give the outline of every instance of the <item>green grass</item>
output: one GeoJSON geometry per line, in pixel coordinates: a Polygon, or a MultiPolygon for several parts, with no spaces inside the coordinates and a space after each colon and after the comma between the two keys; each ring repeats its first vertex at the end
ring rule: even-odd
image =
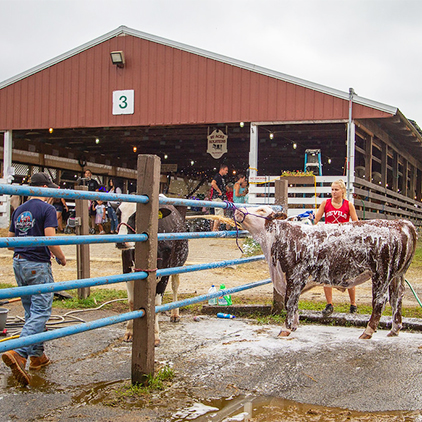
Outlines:
{"type": "Polygon", "coordinates": [[[132,384],[128,383],[116,390],[117,395],[121,397],[135,397],[149,395],[157,391],[162,391],[168,386],[175,376],[173,369],[167,365],[158,370],[158,372],[154,375],[150,375],[147,377],[147,381],[145,385],[139,384],[132,384]]]}
{"type": "Polygon", "coordinates": [[[421,268],[422,266],[422,239],[419,239],[417,243],[417,245],[415,255],[411,265],[411,268],[421,268]]]}
{"type": "MultiPolygon", "coordinates": [[[[59,308],[70,309],[76,309],[95,308],[110,300],[127,298],[127,294],[126,290],[100,289],[91,290],[90,296],[85,299],[78,299],[77,290],[72,290],[66,291],[74,297],[71,299],[61,299],[53,301],[53,307],[59,308]]],[[[108,304],[104,307],[107,309],[108,304]]]]}
{"type": "Polygon", "coordinates": [[[16,287],[16,284],[4,283],[1,282],[0,285],[0,289],[11,288],[16,287]]]}

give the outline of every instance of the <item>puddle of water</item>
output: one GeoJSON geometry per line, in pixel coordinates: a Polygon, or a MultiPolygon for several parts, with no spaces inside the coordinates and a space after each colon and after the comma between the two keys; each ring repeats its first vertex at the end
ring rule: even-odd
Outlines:
{"type": "Polygon", "coordinates": [[[338,408],[332,408],[308,404],[303,404],[279,398],[263,397],[238,397],[234,398],[212,400],[206,401],[174,413],[171,422],[185,422],[194,420],[196,422],[268,422],[301,422],[305,421],[314,422],[416,422],[422,422],[422,411],[361,412],[338,408]]]}
{"type": "MultiPolygon", "coordinates": [[[[422,411],[361,412],[338,408],[332,408],[308,404],[303,404],[288,400],[272,397],[232,396],[232,397],[199,401],[185,408],[175,410],[170,420],[172,422],[186,422],[190,421],[201,422],[299,422],[307,421],[314,422],[422,422],[422,411]]],[[[102,382],[83,387],[83,391],[73,395],[73,403],[77,406],[105,404],[109,401],[115,390],[122,386],[124,382],[120,381],[102,382]]],[[[157,406],[172,406],[165,400],[151,406],[149,400],[138,396],[126,400],[117,404],[125,408],[147,408],[157,406]]],[[[56,385],[47,382],[40,376],[34,375],[31,389],[46,392],[59,391],[56,385]]],[[[172,397],[183,402],[187,395],[181,391],[179,397],[172,397]]],[[[1,385],[8,384],[7,377],[1,377],[1,385]]]]}

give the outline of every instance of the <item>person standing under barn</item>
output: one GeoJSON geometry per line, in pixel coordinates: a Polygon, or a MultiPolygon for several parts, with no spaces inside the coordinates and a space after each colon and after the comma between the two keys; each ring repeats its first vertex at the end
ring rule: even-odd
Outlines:
{"type": "MultiPolygon", "coordinates": [[[[86,186],[88,186],[88,191],[99,191],[100,186],[98,182],[94,179],[92,178],[92,174],[91,170],[87,169],[86,169],[84,174],[85,176],[86,182],[86,186]]],[[[96,201],[89,201],[89,212],[91,224],[90,234],[95,234],[95,227],[96,209],[96,205],[97,205],[96,201]]]]}
{"type": "MultiPolygon", "coordinates": [[[[335,224],[348,222],[350,218],[353,221],[358,221],[357,213],[353,204],[345,199],[346,195],[346,187],[342,179],[334,181],[331,186],[331,199],[324,200],[321,204],[316,214],[315,223],[316,225],[320,220],[325,213],[325,224],[335,224]]],[[[324,316],[328,316],[332,314],[334,310],[332,296],[332,287],[324,286],[324,291],[327,303],[326,307],[322,312],[324,316]]],[[[355,286],[348,289],[350,301],[350,313],[357,313],[355,286]]]]}
{"type": "MultiPolygon", "coordinates": [[[[66,266],[66,259],[59,245],[53,246],[23,246],[8,249],[14,250],[13,267],[16,280],[18,286],[29,286],[54,283],[51,267],[51,255],[55,256],[60,265],[66,266]]],[[[33,196],[13,212],[8,236],[22,238],[34,236],[55,236],[58,224],[55,208],[46,202],[47,198],[40,196],[33,196]]],[[[25,369],[28,357],[30,357],[29,370],[37,370],[49,364],[50,360],[44,352],[43,342],[21,347],[4,353],[1,358],[5,364],[10,367],[15,378],[19,383],[25,386],[29,384],[31,378],[25,369]]],[[[52,310],[53,292],[22,296],[22,302],[25,312],[25,322],[19,338],[44,332],[52,310]]],[[[30,185],[35,187],[58,188],[52,181],[49,175],[43,172],[32,175],[30,185]]]]}
{"type": "Polygon", "coordinates": [[[233,202],[236,203],[245,203],[246,196],[248,192],[246,179],[245,175],[239,173],[238,178],[238,179],[234,185],[234,189],[233,202]]]}
{"type": "MultiPolygon", "coordinates": [[[[119,224],[117,216],[116,211],[120,204],[120,201],[108,201],[107,204],[107,213],[110,220],[110,233],[112,234],[116,233],[117,235],[117,229],[119,224]]],[[[115,181],[111,178],[109,181],[109,193],[121,194],[122,192],[121,188],[115,185],[115,181]]]]}
{"type": "MultiPolygon", "coordinates": [[[[226,183],[224,178],[228,173],[228,165],[222,164],[218,173],[214,177],[211,183],[212,189],[213,187],[213,192],[211,200],[215,202],[222,202],[227,199],[226,192],[226,183]]],[[[217,216],[224,217],[224,208],[215,208],[215,215],[217,216]]],[[[213,227],[213,231],[218,231],[220,224],[220,219],[215,219],[213,227]]]]}

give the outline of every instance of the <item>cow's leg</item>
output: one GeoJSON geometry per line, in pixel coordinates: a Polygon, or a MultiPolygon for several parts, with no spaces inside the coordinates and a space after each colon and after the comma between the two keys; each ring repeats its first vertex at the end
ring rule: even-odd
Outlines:
{"type": "MultiPolygon", "coordinates": [[[[176,274],[171,276],[172,285],[173,301],[174,302],[178,301],[177,300],[177,295],[180,282],[179,275],[180,274],[176,274]]],[[[179,312],[179,308],[174,308],[176,309],[172,309],[171,314],[170,321],[173,322],[179,322],[180,320],[179,312]]]]}
{"type": "MultiPolygon", "coordinates": [[[[155,333],[155,344],[154,342],[155,347],[159,346],[160,344],[160,338],[159,321],[159,317],[157,313],[155,313],[155,325],[154,329],[155,333]]],[[[157,306],[161,306],[162,302],[162,295],[160,294],[156,294],[155,301],[155,305],[157,306]]]]}
{"type": "Polygon", "coordinates": [[[289,336],[291,332],[296,330],[299,324],[298,305],[300,294],[305,284],[306,283],[299,283],[288,278],[287,283],[285,303],[286,311],[287,311],[286,318],[281,331],[278,336],[281,337],[285,337],[289,336]]]}
{"type": "Polygon", "coordinates": [[[392,328],[387,336],[397,336],[402,327],[402,300],[404,293],[405,288],[404,281],[405,283],[404,276],[400,276],[393,279],[389,287],[389,301],[392,308],[392,328]]]}
{"type": "Polygon", "coordinates": [[[379,323],[385,303],[386,303],[388,292],[388,288],[389,282],[385,279],[381,279],[375,276],[373,277],[372,294],[372,308],[373,308],[371,316],[366,328],[363,333],[359,338],[362,339],[370,339],[374,333],[375,333],[379,323]]]}
{"type": "MultiPolygon", "coordinates": [[[[128,296],[128,302],[130,311],[134,311],[134,281],[128,281],[127,283],[126,281],[126,285],[128,296]]],[[[133,320],[129,320],[127,323],[126,328],[126,332],[124,336],[124,341],[132,341],[133,337],[133,320]]]]}

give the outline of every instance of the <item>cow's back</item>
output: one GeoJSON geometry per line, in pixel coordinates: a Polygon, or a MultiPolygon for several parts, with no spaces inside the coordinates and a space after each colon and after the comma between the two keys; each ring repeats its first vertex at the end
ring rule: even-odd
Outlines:
{"type": "MultiPolygon", "coordinates": [[[[184,219],[178,210],[173,205],[163,205],[159,207],[170,210],[171,214],[165,218],[159,219],[158,230],[159,233],[181,233],[186,232],[186,224],[184,219]]],[[[164,246],[165,244],[172,249],[172,253],[168,267],[183,266],[187,259],[188,255],[188,239],[182,240],[170,240],[158,242],[164,246]]]]}

